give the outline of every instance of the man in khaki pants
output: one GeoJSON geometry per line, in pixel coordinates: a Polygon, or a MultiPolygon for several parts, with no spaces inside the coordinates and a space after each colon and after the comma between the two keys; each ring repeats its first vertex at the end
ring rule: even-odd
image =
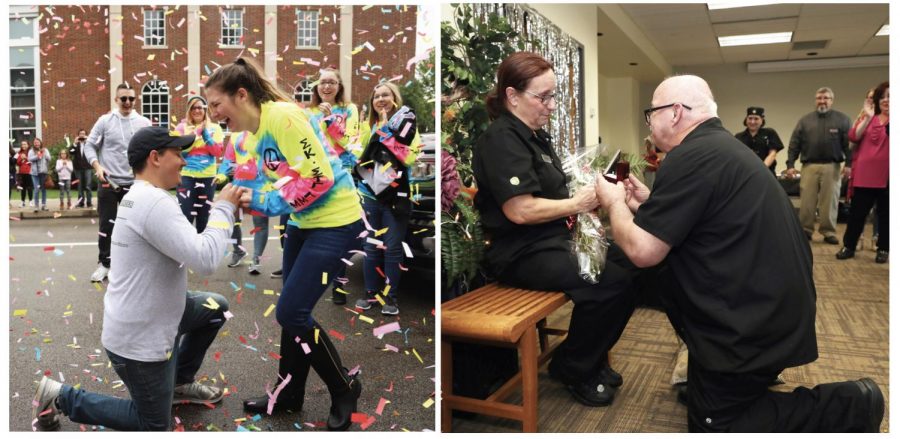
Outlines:
{"type": "Polygon", "coordinates": [[[788,149],[787,176],[794,177],[798,171],[793,166],[798,157],[803,164],[800,185],[801,206],[799,212],[799,219],[808,239],[812,239],[815,230],[816,214],[818,210],[819,233],[823,235],[826,243],[837,245],[839,241],[835,233],[837,205],[835,201],[839,194],[841,176],[840,163],[846,163],[842,174],[849,175],[851,168],[848,133],[851,124],[847,115],[831,109],[835,95],[829,87],[821,87],[816,92],[816,110],[802,117],[793,132],[788,149]]]}

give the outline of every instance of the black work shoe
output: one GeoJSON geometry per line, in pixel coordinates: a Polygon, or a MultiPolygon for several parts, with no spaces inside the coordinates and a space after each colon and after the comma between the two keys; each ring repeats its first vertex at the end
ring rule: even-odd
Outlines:
{"type": "Polygon", "coordinates": [[[827,236],[824,238],[824,242],[830,244],[835,245],[839,244],[839,241],[837,237],[832,235],[833,236],[827,236]]]}
{"type": "Polygon", "coordinates": [[[812,240],[812,233],[806,232],[804,232],[809,242],[810,241],[812,240]]]}
{"type": "Polygon", "coordinates": [[[888,255],[889,255],[888,251],[884,250],[877,250],[875,261],[875,262],[880,264],[888,262],[888,255]]]}
{"type": "Polygon", "coordinates": [[[868,408],[866,412],[867,417],[865,418],[866,428],[863,432],[870,433],[875,433],[879,432],[884,413],[884,398],[882,393],[877,384],[871,378],[863,378],[854,382],[859,388],[861,394],[861,398],[865,399],[868,403],[868,408]]]}
{"type": "Polygon", "coordinates": [[[836,254],[836,259],[841,260],[852,258],[855,256],[855,251],[850,249],[846,247],[842,247],[836,254]]]}
{"type": "Polygon", "coordinates": [[[549,364],[548,371],[551,377],[562,382],[575,400],[584,405],[594,407],[609,406],[613,401],[616,388],[599,381],[599,377],[580,382],[575,382],[567,377],[560,368],[559,362],[554,360],[549,364]]]}
{"type": "MultiPolygon", "coordinates": [[[[300,413],[303,405],[303,401],[285,397],[280,394],[273,407],[272,415],[273,414],[287,411],[295,413],[300,413]]],[[[243,408],[245,412],[263,414],[267,413],[269,398],[267,394],[259,397],[245,399],[243,402],[243,408]]]]}
{"type": "Polygon", "coordinates": [[[610,365],[606,364],[601,370],[599,376],[600,382],[608,385],[614,387],[620,387],[623,383],[623,378],[619,373],[612,369],[610,365]]]}
{"type": "Polygon", "coordinates": [[[688,382],[679,383],[672,385],[675,387],[676,391],[677,402],[685,406],[689,405],[688,404],[688,388],[687,390],[688,382]]]}
{"type": "Polygon", "coordinates": [[[329,415],[327,422],[327,429],[330,431],[346,431],[351,425],[352,414],[357,411],[357,403],[362,391],[362,386],[359,377],[359,372],[358,374],[348,377],[351,378],[350,387],[331,394],[332,402],[329,415]]]}
{"type": "Polygon", "coordinates": [[[347,303],[347,301],[346,294],[341,294],[343,293],[337,292],[333,287],[332,292],[332,300],[333,304],[338,305],[343,305],[347,303]]]}

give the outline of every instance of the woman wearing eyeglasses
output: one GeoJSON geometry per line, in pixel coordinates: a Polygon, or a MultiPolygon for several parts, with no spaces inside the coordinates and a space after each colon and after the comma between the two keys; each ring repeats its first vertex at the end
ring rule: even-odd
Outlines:
{"type": "Polygon", "coordinates": [[[608,361],[608,352],[619,338],[634,308],[634,299],[627,292],[630,276],[613,260],[621,255],[616,247],[611,247],[605,269],[597,284],[590,284],[579,276],[579,266],[571,247],[570,216],[595,210],[599,207],[593,187],[585,186],[570,197],[566,177],[549,135],[544,129],[556,107],[556,77],[552,64],[538,54],[518,51],[505,59],[498,69],[496,86],[485,99],[492,123],[478,141],[474,150],[473,169],[478,188],[474,201],[491,241],[485,255],[487,271],[504,284],[534,290],[565,292],[574,302],[568,336],[555,354],[549,369],[551,377],[562,381],[577,401],[587,406],[604,406],[612,403],[616,388],[622,384],[622,377],[611,368],[608,361]]]}
{"type": "MultiPolygon", "coordinates": [[[[343,168],[349,173],[356,164],[362,149],[359,142],[359,114],[356,105],[351,102],[345,100],[345,89],[339,74],[335,69],[325,68],[320,71],[319,78],[312,90],[313,94],[311,107],[305,109],[314,130],[325,148],[330,148],[340,159],[343,168]]],[[[338,291],[346,280],[346,265],[342,265],[333,280],[332,303],[338,305],[346,304],[346,295],[338,291]]]]}
{"type": "Polygon", "coordinates": [[[396,85],[388,81],[375,86],[369,100],[368,115],[362,126],[360,139],[365,148],[360,159],[358,174],[364,180],[359,186],[364,211],[369,224],[374,231],[384,231],[371,238],[383,242],[383,246],[367,240],[362,244],[366,254],[364,264],[365,298],[358,299],[355,304],[357,308],[368,310],[375,304],[380,305],[382,315],[398,315],[399,311],[397,295],[403,270],[404,253],[403,244],[411,215],[409,168],[415,161],[421,149],[421,143],[415,125],[415,114],[402,105],[402,97],[396,85]],[[389,185],[379,186],[374,180],[375,174],[381,174],[389,180],[381,180],[389,185]]]}
{"type": "Polygon", "coordinates": [[[202,233],[207,224],[211,205],[207,202],[213,199],[215,192],[216,159],[222,156],[224,150],[223,145],[224,135],[219,125],[211,121],[208,115],[206,98],[196,95],[188,97],[187,110],[183,120],[174,128],[180,135],[195,134],[195,140],[191,147],[181,152],[187,164],[181,170],[182,179],[177,188],[177,197],[183,213],[191,223],[195,223],[198,233],[202,233]]]}
{"type": "Polygon", "coordinates": [[[205,83],[211,114],[216,120],[225,121],[232,132],[249,131],[257,141],[254,146],[235,144],[234,184],[252,189],[251,210],[270,217],[290,213],[283,253],[283,288],[276,307],[275,316],[282,329],[278,367],[277,396],[264,395],[244,400],[244,410],[258,413],[292,411],[299,414],[303,406],[307,375],[311,366],[326,385],[331,396],[331,407],[327,422],[328,430],[347,430],[363,387],[357,374],[350,375],[343,366],[336,348],[329,339],[328,332],[312,316],[313,309],[340,265],[344,251],[362,230],[361,209],[352,178],[342,167],[339,160],[322,146],[302,109],[265,77],[260,67],[247,57],[240,57],[234,63],[219,67],[205,83]]]}

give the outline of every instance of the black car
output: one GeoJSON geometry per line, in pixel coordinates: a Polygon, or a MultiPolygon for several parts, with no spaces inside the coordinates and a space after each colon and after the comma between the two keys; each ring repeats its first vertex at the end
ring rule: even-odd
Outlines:
{"type": "Polygon", "coordinates": [[[434,270],[435,256],[435,198],[436,194],[435,185],[435,167],[436,147],[435,134],[420,134],[424,147],[416,162],[410,169],[409,179],[413,202],[411,217],[405,241],[413,254],[413,258],[405,258],[405,265],[416,268],[434,270]]]}

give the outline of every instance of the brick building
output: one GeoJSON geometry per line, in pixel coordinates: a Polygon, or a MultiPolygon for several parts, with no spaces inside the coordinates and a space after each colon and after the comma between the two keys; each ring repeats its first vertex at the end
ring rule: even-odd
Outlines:
{"type": "Polygon", "coordinates": [[[253,55],[271,78],[301,102],[310,100],[312,80],[320,68],[333,67],[340,71],[351,100],[362,108],[376,82],[386,79],[402,84],[413,79],[414,72],[406,68],[407,61],[416,56],[417,6],[324,6],[304,5],[230,6],[10,6],[10,138],[16,146],[22,138],[41,137],[49,146],[62,142],[65,135],[73,138],[79,128],[90,130],[98,117],[114,108],[115,87],[125,81],[137,90],[139,111],[158,124],[173,124],[184,117],[186,96],[202,91],[202,81],[218,66],[232,62],[238,55],[253,55]]]}

